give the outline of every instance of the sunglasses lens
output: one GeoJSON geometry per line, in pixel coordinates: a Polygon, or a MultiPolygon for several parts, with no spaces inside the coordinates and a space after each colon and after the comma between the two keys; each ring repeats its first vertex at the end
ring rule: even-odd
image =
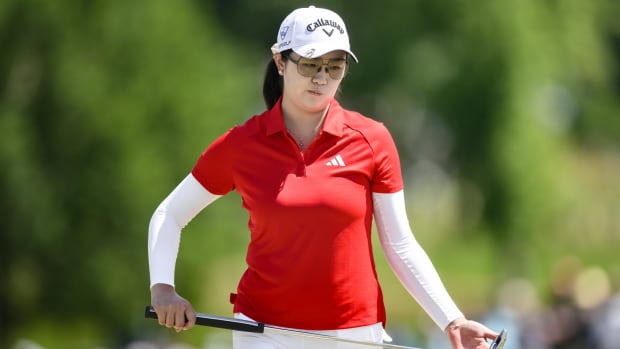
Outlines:
{"type": "MultiPolygon", "coordinates": [[[[301,57],[297,63],[298,71],[302,76],[307,77],[312,77],[316,75],[324,64],[323,60],[319,58],[310,59],[301,57]]],[[[334,79],[338,80],[343,78],[346,71],[346,59],[332,59],[328,61],[327,66],[327,70],[330,77],[334,79]]]]}
{"type": "Polygon", "coordinates": [[[307,77],[311,77],[315,75],[319,70],[323,63],[321,59],[300,58],[297,63],[298,71],[302,76],[307,77]]]}
{"type": "Polygon", "coordinates": [[[337,79],[342,79],[346,71],[346,60],[342,59],[337,59],[333,60],[330,60],[328,64],[328,71],[331,78],[334,79],[339,80],[337,79]]]}

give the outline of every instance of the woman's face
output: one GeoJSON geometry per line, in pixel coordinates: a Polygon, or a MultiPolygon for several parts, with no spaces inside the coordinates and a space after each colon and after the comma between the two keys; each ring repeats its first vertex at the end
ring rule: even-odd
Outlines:
{"type": "Polygon", "coordinates": [[[279,54],[276,62],[283,76],[284,81],[283,90],[283,102],[296,108],[306,112],[323,112],[335,95],[343,78],[336,79],[331,76],[336,76],[338,69],[346,70],[346,53],[339,51],[334,51],[321,56],[321,61],[307,61],[303,60],[299,61],[301,57],[297,54],[292,52],[287,60],[282,60],[279,54]],[[330,66],[328,69],[328,61],[330,66]]]}

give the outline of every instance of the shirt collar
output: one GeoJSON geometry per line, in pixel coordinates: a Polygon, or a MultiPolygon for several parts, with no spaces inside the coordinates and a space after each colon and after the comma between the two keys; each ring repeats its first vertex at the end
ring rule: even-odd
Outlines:
{"type": "MultiPolygon", "coordinates": [[[[336,99],[332,99],[323,123],[321,131],[340,137],[342,134],[344,123],[344,110],[336,99]]],[[[272,109],[268,110],[264,116],[266,124],[265,128],[265,132],[267,136],[280,132],[286,132],[286,127],[283,118],[281,106],[282,98],[281,96],[272,109]]]]}

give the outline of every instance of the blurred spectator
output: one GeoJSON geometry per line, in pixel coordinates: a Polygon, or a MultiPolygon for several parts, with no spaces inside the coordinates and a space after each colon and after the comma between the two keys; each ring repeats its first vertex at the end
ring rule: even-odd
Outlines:
{"type": "Polygon", "coordinates": [[[612,295],[612,287],[608,273],[600,267],[590,267],[582,272],[576,280],[575,291],[575,302],[582,312],[583,316],[588,323],[589,334],[589,338],[593,348],[602,349],[616,349],[620,348],[620,294],[612,295]]]}
{"type": "Polygon", "coordinates": [[[555,263],[552,268],[551,279],[551,297],[549,303],[549,309],[543,314],[542,323],[547,342],[551,348],[558,349],[580,349],[589,348],[588,343],[588,334],[587,325],[583,318],[580,310],[575,303],[575,288],[576,280],[583,267],[581,260],[574,256],[566,256],[555,263]]]}
{"type": "Polygon", "coordinates": [[[592,325],[593,340],[597,349],[620,349],[620,293],[616,293],[613,297],[611,297],[604,307],[601,308],[596,317],[593,318],[592,325]]]}
{"type": "MultiPolygon", "coordinates": [[[[483,321],[498,332],[502,329],[506,329],[508,333],[508,339],[505,344],[504,349],[520,349],[525,347],[522,345],[523,329],[523,325],[524,319],[534,312],[538,307],[539,304],[534,287],[530,281],[525,279],[516,278],[507,281],[500,286],[497,291],[496,305],[483,317],[483,321]]],[[[529,349],[533,347],[527,347],[529,349]]]]}

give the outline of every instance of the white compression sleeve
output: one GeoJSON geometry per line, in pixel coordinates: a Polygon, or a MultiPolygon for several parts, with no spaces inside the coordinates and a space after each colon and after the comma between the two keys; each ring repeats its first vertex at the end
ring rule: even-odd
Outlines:
{"type": "Polygon", "coordinates": [[[402,190],[395,193],[386,194],[380,193],[373,193],[374,214],[380,241],[387,260],[393,271],[405,288],[414,298],[437,325],[443,330],[455,319],[464,316],[450,297],[429,257],[414,237],[410,227],[405,208],[404,194],[402,190]]]}
{"type": "Polygon", "coordinates": [[[150,286],[159,283],[174,285],[174,273],[176,260],[180,243],[181,230],[205,207],[221,196],[209,193],[190,173],[168,196],[158,207],[151,218],[148,231],[148,251],[150,278],[150,286]]]}

